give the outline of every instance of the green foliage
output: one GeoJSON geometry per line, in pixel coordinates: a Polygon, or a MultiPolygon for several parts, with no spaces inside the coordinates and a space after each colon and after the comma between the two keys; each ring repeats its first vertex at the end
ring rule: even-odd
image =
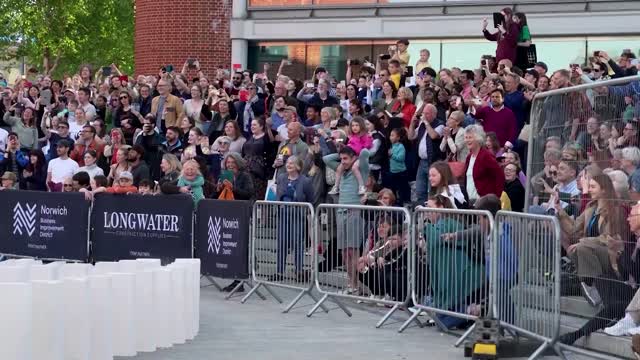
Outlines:
{"type": "Polygon", "coordinates": [[[133,69],[134,25],[134,0],[0,0],[0,39],[0,57],[25,56],[30,64],[45,73],[54,67],[53,75],[71,74],[76,73],[81,65],[87,63],[93,65],[94,69],[114,63],[124,72],[131,73],[133,69]],[[17,46],[17,54],[6,49],[17,46]]]}

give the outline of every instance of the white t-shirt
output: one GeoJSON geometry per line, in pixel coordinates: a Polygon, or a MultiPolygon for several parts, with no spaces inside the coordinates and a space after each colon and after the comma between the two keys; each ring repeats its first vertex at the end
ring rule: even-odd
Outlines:
{"type": "Polygon", "coordinates": [[[80,131],[82,130],[83,126],[87,125],[85,124],[81,125],[79,124],[75,121],[71,122],[69,122],[69,133],[71,137],[74,141],[78,139],[80,131]]]}
{"type": "Polygon", "coordinates": [[[466,188],[468,196],[470,200],[476,200],[480,197],[477,191],[473,177],[473,170],[475,163],[476,159],[476,155],[471,155],[469,165],[466,174],[466,183],[467,187],[466,188]]]}
{"type": "Polygon", "coordinates": [[[8,132],[5,130],[1,128],[0,129],[0,150],[2,151],[6,150],[7,140],[8,136],[8,132]]]}
{"type": "Polygon", "coordinates": [[[64,179],[68,177],[72,177],[76,172],[80,168],[77,162],[69,158],[65,160],[59,158],[55,158],[49,162],[48,171],[51,175],[51,181],[54,183],[63,183],[64,179]]]}
{"type": "Polygon", "coordinates": [[[281,139],[281,141],[285,141],[288,140],[288,133],[287,124],[282,124],[277,128],[277,132],[281,139]]]}
{"type": "Polygon", "coordinates": [[[87,105],[82,106],[82,107],[85,112],[85,117],[88,121],[89,122],[93,121],[97,115],[96,109],[94,105],[90,103],[85,104],[87,105]]]}

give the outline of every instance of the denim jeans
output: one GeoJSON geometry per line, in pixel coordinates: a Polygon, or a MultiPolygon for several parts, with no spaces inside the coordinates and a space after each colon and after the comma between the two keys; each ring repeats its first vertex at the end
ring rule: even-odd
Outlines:
{"type": "Polygon", "coordinates": [[[428,178],[429,166],[429,161],[421,158],[417,170],[415,188],[416,186],[417,203],[421,205],[427,200],[429,191],[429,182],[428,178]]]}

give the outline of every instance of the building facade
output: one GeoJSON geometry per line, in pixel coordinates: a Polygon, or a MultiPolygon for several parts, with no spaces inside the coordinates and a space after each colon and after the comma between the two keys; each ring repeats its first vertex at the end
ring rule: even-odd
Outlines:
{"type": "Polygon", "coordinates": [[[640,46],[640,32],[637,27],[637,20],[640,16],[640,1],[600,0],[510,0],[415,0],[410,2],[403,0],[190,0],[180,2],[181,11],[170,14],[156,10],[170,0],[138,0],[136,12],[136,73],[156,72],[161,64],[173,63],[181,65],[187,57],[198,57],[208,75],[218,66],[229,68],[232,63],[241,68],[262,69],[263,63],[271,63],[274,72],[282,59],[289,59],[293,64],[285,67],[284,73],[307,79],[317,65],[323,65],[339,79],[344,78],[345,59],[373,59],[397,39],[406,38],[410,40],[411,63],[415,62],[421,49],[429,49],[433,68],[447,67],[476,68],[481,55],[495,53],[495,43],[488,42],[481,35],[481,19],[507,6],[526,14],[539,58],[545,60],[551,69],[564,68],[570,63],[582,63],[596,50],[604,50],[616,57],[622,49],[628,48],[638,53],[640,46]]]}

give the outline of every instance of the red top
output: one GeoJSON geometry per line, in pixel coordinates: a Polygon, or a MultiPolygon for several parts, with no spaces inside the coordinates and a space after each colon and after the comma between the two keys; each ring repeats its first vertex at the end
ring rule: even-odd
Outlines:
{"type": "MultiPolygon", "coordinates": [[[[484,196],[488,194],[494,194],[498,197],[500,197],[504,189],[505,180],[503,171],[497,162],[495,156],[490,151],[483,147],[480,150],[476,158],[472,172],[473,180],[479,196],[484,196]]],[[[467,172],[472,154],[471,153],[466,157],[465,168],[465,174],[467,172]]]]}
{"type": "Polygon", "coordinates": [[[404,106],[402,106],[400,100],[393,105],[392,111],[394,113],[399,111],[400,113],[395,116],[403,118],[403,123],[406,128],[409,128],[411,124],[411,120],[416,111],[416,106],[412,102],[408,101],[405,102],[404,106]]]}

